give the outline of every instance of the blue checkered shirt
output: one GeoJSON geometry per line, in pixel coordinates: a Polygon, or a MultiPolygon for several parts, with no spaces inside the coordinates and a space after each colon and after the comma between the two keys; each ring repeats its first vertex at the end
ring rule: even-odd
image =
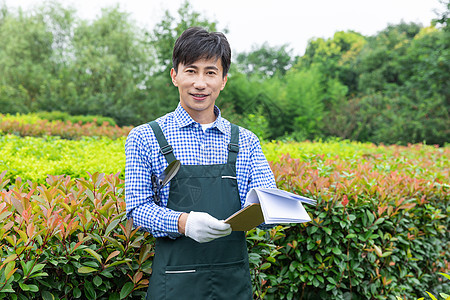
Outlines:
{"type": "MultiPolygon", "coordinates": [[[[157,204],[153,202],[153,195],[151,178],[152,174],[160,175],[168,165],[166,159],[159,151],[160,147],[149,123],[134,128],[128,135],[125,145],[126,162],[125,175],[125,192],[127,216],[133,218],[135,226],[140,226],[143,230],[148,231],[156,237],[168,236],[173,237],[179,236],[178,227],[178,218],[183,213],[166,208],[169,194],[170,183],[161,190],[161,201],[157,204]]],[[[204,132],[199,123],[195,122],[179,103],[177,109],[156,120],[160,126],[168,142],[173,148],[175,157],[184,165],[200,165],[223,164],[227,162],[228,154],[227,146],[231,138],[231,123],[221,116],[220,110],[215,106],[215,113],[217,117],[213,125],[204,132]]],[[[254,187],[276,187],[273,174],[263,153],[258,138],[250,131],[239,127],[239,151],[236,164],[238,187],[241,202],[243,206],[248,191],[254,187]]]]}

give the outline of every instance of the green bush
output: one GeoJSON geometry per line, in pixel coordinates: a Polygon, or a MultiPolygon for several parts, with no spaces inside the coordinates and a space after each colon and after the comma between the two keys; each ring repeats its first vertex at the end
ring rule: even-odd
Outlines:
{"type": "MultiPolygon", "coordinates": [[[[40,114],[28,114],[4,115],[0,114],[0,134],[12,134],[20,136],[31,136],[35,137],[52,136],[58,136],[64,139],[80,139],[87,136],[93,136],[97,137],[102,136],[108,137],[114,139],[125,136],[131,131],[132,127],[128,126],[121,127],[109,124],[114,121],[108,121],[108,118],[104,118],[98,119],[94,116],[90,116],[60,117],[57,113],[48,119],[43,119],[40,114]]],[[[65,113],[60,114],[65,116],[65,113]]]]}
{"type": "MultiPolygon", "coordinates": [[[[330,143],[270,143],[263,145],[268,156],[291,149],[293,155],[283,155],[271,164],[279,188],[318,199],[317,207],[305,206],[312,218],[312,222],[290,226],[279,226],[267,231],[256,229],[247,232],[251,274],[255,297],[259,299],[400,299],[414,299],[424,295],[425,291],[435,294],[448,291],[450,286],[439,278],[438,272],[448,273],[450,234],[448,230],[450,193],[448,161],[450,148],[438,148],[425,145],[378,147],[368,144],[330,143]]],[[[124,189],[123,182],[118,173],[114,175],[92,174],[86,179],[73,179],[67,176],[49,176],[45,184],[17,179],[9,184],[4,171],[0,180],[0,258],[0,297],[11,299],[50,299],[54,298],[114,299],[144,296],[151,265],[154,239],[143,232],[135,231],[125,219],[124,189]]],[[[85,148],[84,152],[95,152],[100,142],[106,143],[104,149],[112,140],[90,140],[91,148],[85,148]]],[[[123,139],[113,152],[123,153],[123,139]]],[[[38,152],[28,152],[30,157],[38,152]]]]}
{"type": "MultiPolygon", "coordinates": [[[[435,273],[439,271],[448,272],[450,255],[446,250],[450,245],[450,236],[447,226],[450,220],[449,213],[450,187],[448,183],[448,168],[441,165],[443,176],[426,180],[420,173],[410,174],[409,161],[403,157],[389,165],[382,156],[369,157],[364,160],[325,159],[317,154],[307,161],[286,156],[272,166],[279,188],[285,189],[317,199],[319,204],[315,209],[309,208],[313,222],[285,228],[284,237],[275,241],[280,253],[264,272],[266,299],[394,299],[398,296],[412,299],[421,295],[425,290],[440,291],[448,290],[449,284],[440,282],[435,273]]],[[[436,156],[416,157],[422,161],[416,169],[431,167],[436,160],[436,156]]],[[[448,150],[441,158],[448,160],[448,150]]]]}
{"type": "Polygon", "coordinates": [[[101,126],[106,122],[108,125],[113,126],[117,125],[115,121],[111,118],[98,115],[71,115],[66,112],[56,111],[52,111],[50,112],[46,111],[42,111],[35,114],[40,118],[51,121],[59,120],[64,122],[69,121],[72,123],[78,123],[82,124],[91,123],[98,125],[96,126],[101,126]]]}
{"type": "MultiPolygon", "coordinates": [[[[153,256],[153,238],[132,228],[132,222],[125,220],[125,204],[123,198],[124,182],[117,176],[94,173],[88,180],[72,180],[66,176],[49,176],[46,186],[17,180],[8,191],[2,190],[0,194],[0,238],[2,242],[0,246],[1,263],[0,268],[0,298],[18,299],[117,299],[141,297],[145,295],[151,263],[148,258],[153,256]]],[[[0,177],[0,189],[7,183],[3,179],[4,172],[0,177]]]]}
{"type": "Polygon", "coordinates": [[[19,177],[24,180],[30,180],[37,183],[44,183],[48,175],[67,175],[75,178],[82,177],[86,177],[86,172],[103,172],[112,173],[123,172],[125,168],[124,137],[116,140],[112,140],[107,138],[97,138],[87,137],[77,141],[69,140],[64,140],[57,137],[38,138],[28,137],[22,138],[11,135],[0,136],[0,171],[6,171],[5,178],[14,180],[19,177]]]}

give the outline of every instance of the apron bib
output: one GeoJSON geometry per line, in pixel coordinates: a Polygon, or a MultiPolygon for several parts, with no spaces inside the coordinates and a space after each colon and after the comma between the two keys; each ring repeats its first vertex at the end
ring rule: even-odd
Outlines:
{"type": "MultiPolygon", "coordinates": [[[[147,295],[147,299],[164,299],[168,300],[189,299],[220,299],[247,300],[252,299],[252,290],[249,269],[247,246],[244,232],[233,232],[228,236],[205,243],[199,243],[185,236],[175,239],[165,237],[156,239],[155,252],[147,295]]],[[[222,221],[239,210],[241,206],[236,177],[236,161],[238,150],[239,128],[232,123],[231,139],[228,149],[228,160],[226,164],[210,165],[182,165],[177,174],[171,181],[167,207],[176,211],[188,212],[192,211],[205,212],[222,221]]],[[[162,152],[169,163],[175,160],[172,149],[168,144],[158,124],[154,120],[150,124],[157,138],[162,152]]]]}

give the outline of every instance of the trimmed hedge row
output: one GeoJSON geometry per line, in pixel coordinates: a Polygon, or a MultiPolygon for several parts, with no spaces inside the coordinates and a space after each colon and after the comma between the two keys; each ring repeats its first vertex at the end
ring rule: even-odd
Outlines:
{"type": "MultiPolygon", "coordinates": [[[[426,291],[449,292],[450,284],[443,282],[436,272],[450,272],[450,255],[448,251],[450,245],[449,214],[450,186],[447,179],[424,179],[408,173],[408,169],[395,168],[376,156],[358,164],[350,160],[339,160],[323,159],[317,156],[308,162],[287,156],[271,166],[277,179],[278,187],[318,199],[318,206],[311,212],[313,221],[307,224],[289,227],[284,230],[285,236],[275,242],[280,251],[271,261],[272,266],[264,272],[264,287],[270,299],[369,299],[410,299],[424,295],[426,291]]],[[[448,173],[448,165],[443,171],[448,173]]]]}
{"type": "Polygon", "coordinates": [[[108,119],[101,119],[104,121],[100,124],[97,118],[86,117],[82,118],[68,117],[64,121],[59,119],[57,114],[50,114],[42,116],[55,119],[50,121],[46,119],[42,119],[39,114],[19,115],[13,116],[0,114],[0,134],[14,134],[22,137],[29,136],[35,137],[58,136],[64,139],[77,140],[87,137],[108,137],[112,139],[116,139],[127,135],[131,130],[132,126],[121,127],[111,124],[108,119]]]}
{"type": "MultiPolygon", "coordinates": [[[[255,297],[259,299],[394,299],[412,299],[425,295],[425,290],[433,293],[449,291],[450,286],[437,273],[449,271],[449,211],[450,187],[444,177],[449,167],[443,164],[437,179],[420,178],[427,172],[412,177],[409,173],[409,160],[402,159],[390,166],[383,156],[365,156],[364,160],[327,158],[322,155],[308,155],[308,159],[298,159],[285,155],[272,164],[278,187],[317,199],[318,207],[306,207],[314,221],[309,223],[292,226],[278,226],[269,231],[253,230],[247,233],[251,271],[255,297]]],[[[50,176],[45,184],[18,181],[10,183],[0,178],[0,258],[0,297],[11,299],[55,298],[118,299],[143,296],[151,268],[154,238],[134,229],[124,216],[123,181],[118,174],[106,175],[95,173],[87,179],[72,179],[66,176],[50,176]]],[[[449,154],[446,147],[441,154],[422,159],[422,168],[427,169],[449,154]]]]}
{"type": "MultiPolygon", "coordinates": [[[[45,183],[48,174],[55,175],[68,175],[75,178],[81,177],[87,178],[86,172],[124,173],[125,161],[124,149],[125,137],[112,140],[106,137],[85,137],[75,141],[48,136],[44,138],[29,137],[21,138],[14,135],[0,135],[0,171],[7,170],[6,178],[13,180],[18,177],[40,183],[45,183]]],[[[414,176],[429,180],[437,179],[444,182],[448,182],[450,171],[447,166],[450,155],[450,147],[437,148],[433,146],[422,145],[398,146],[376,146],[372,144],[346,141],[329,141],[325,142],[286,142],[270,142],[262,143],[263,151],[269,161],[277,162],[283,153],[290,153],[293,158],[309,161],[319,155],[323,159],[335,159],[351,161],[354,169],[359,164],[371,159],[377,160],[376,169],[385,172],[401,172],[410,176],[414,176]]]]}
{"type": "Polygon", "coordinates": [[[29,180],[39,183],[44,183],[48,175],[66,175],[76,178],[82,177],[88,178],[86,171],[91,173],[98,172],[113,173],[122,172],[122,177],[125,166],[124,143],[125,137],[115,140],[104,137],[100,138],[86,137],[76,141],[61,139],[57,137],[38,138],[32,137],[27,137],[23,138],[12,135],[0,136],[0,171],[6,171],[5,178],[13,180],[19,177],[24,180],[29,180]]]}

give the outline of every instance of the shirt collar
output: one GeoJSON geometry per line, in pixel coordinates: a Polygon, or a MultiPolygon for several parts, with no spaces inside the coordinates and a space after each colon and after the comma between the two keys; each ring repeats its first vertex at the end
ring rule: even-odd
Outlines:
{"type": "MultiPolygon", "coordinates": [[[[192,124],[192,123],[196,123],[192,118],[181,105],[180,102],[174,112],[175,114],[175,119],[176,119],[180,128],[188,126],[192,124]]],[[[214,112],[216,116],[216,119],[213,124],[211,128],[215,127],[221,131],[222,133],[226,133],[226,128],[224,120],[221,115],[221,113],[220,109],[216,106],[214,106],[214,112]]]]}

